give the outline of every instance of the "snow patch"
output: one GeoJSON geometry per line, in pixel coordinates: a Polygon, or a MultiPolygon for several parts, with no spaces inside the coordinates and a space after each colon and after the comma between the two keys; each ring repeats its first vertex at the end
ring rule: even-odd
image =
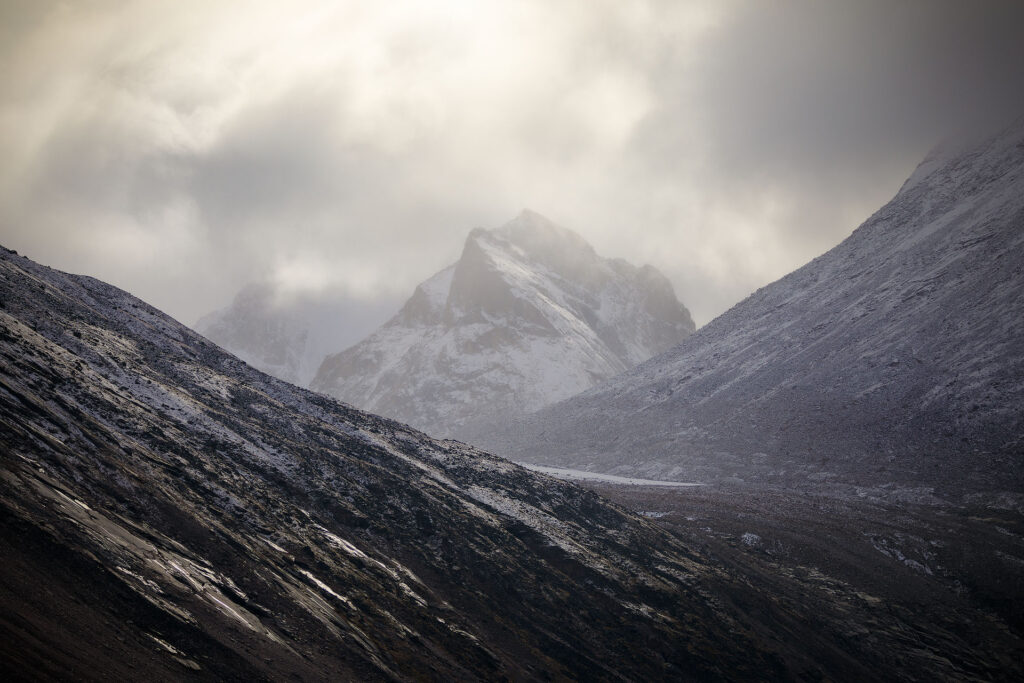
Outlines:
{"type": "Polygon", "coordinates": [[[658,487],[683,488],[702,486],[702,483],[658,480],[627,477],[572,469],[538,465],[522,462],[518,462],[522,467],[561,479],[573,481],[589,481],[624,485],[658,487]]]}

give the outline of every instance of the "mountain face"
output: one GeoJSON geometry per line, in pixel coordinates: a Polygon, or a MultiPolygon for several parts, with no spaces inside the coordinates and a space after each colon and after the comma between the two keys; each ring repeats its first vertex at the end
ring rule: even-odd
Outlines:
{"type": "Polygon", "coordinates": [[[304,387],[311,381],[324,358],[341,344],[356,342],[386,319],[387,314],[377,308],[339,292],[325,292],[314,294],[285,294],[273,283],[265,281],[248,285],[241,290],[230,304],[201,318],[193,327],[196,331],[261,371],[288,382],[304,387]]]}
{"type": "Polygon", "coordinates": [[[637,268],[621,260],[600,258],[580,236],[528,211],[498,229],[471,231],[459,261],[421,284],[398,314],[364,341],[324,361],[310,388],[439,435],[461,435],[568,397],[666,350],[695,330],[688,312],[678,301],[668,280],[651,266],[637,268]]]}
{"type": "Polygon", "coordinates": [[[582,490],[457,443],[436,439],[264,375],[139,300],[91,278],[62,274],[0,249],[0,569],[0,670],[11,679],[281,680],[293,676],[308,680],[711,679],[782,675],[785,665],[711,595],[726,573],[652,524],[582,490]]]}
{"type": "Polygon", "coordinates": [[[937,563],[962,551],[935,554],[933,538],[951,525],[950,516],[930,514],[923,530],[882,510],[835,516],[836,507],[804,502],[798,515],[828,529],[824,539],[809,538],[803,521],[788,532],[757,507],[755,527],[746,525],[754,498],[730,496],[741,508],[736,539],[705,500],[643,501],[692,522],[685,535],[676,535],[581,488],[535,473],[455,441],[441,441],[262,374],[146,304],[103,282],[50,270],[0,248],[0,667],[2,680],[276,681],[665,680],[1021,680],[1024,648],[1019,633],[1020,518],[967,508],[955,523],[968,534],[976,525],[998,540],[1011,571],[983,572],[980,594],[954,563],[951,577],[937,563]],[[878,553],[864,557],[835,553],[835,526],[878,553]]]}
{"type": "Polygon", "coordinates": [[[789,486],[833,481],[864,485],[934,486],[953,494],[984,489],[1024,490],[1024,124],[1020,123],[971,148],[936,150],[921,164],[897,195],[836,248],[746,299],[670,351],[582,395],[550,407],[500,434],[481,434],[474,442],[519,460],[636,476],[703,481],[761,481],[789,486]]]}

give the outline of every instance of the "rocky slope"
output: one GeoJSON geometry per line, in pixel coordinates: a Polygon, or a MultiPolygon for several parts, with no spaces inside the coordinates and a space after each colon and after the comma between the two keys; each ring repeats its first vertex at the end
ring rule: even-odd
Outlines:
{"type": "Polygon", "coordinates": [[[936,150],[919,167],[895,197],[833,250],[749,297],[672,350],[584,394],[544,410],[501,434],[479,433],[475,442],[520,460],[628,475],[687,480],[775,482],[789,487],[839,482],[861,486],[935,487],[952,495],[996,489],[1024,493],[1024,156],[1024,122],[982,142],[936,150]]]}
{"type": "Polygon", "coordinates": [[[571,485],[538,475],[455,442],[443,442],[261,374],[139,300],[94,279],[61,274],[3,250],[0,254],[0,476],[3,558],[0,581],[2,667],[6,677],[261,680],[297,676],[306,680],[720,678],[729,673],[753,679],[782,667],[707,594],[707,580],[720,571],[651,525],[571,485]]]}
{"type": "MultiPolygon", "coordinates": [[[[632,486],[594,481],[584,484],[610,499],[634,508],[718,560],[759,590],[737,598],[754,621],[771,620],[765,637],[796,644],[790,656],[828,665],[839,680],[883,680],[900,678],[899,667],[890,666],[896,653],[916,641],[923,649],[953,661],[966,661],[957,640],[971,631],[968,642],[981,635],[980,624],[1004,624],[1019,638],[1024,628],[1024,512],[973,503],[942,505],[901,501],[894,505],[878,499],[804,495],[762,487],[746,487],[741,495],[718,486],[687,488],[632,486]],[[883,641],[904,643],[892,650],[883,641]],[[868,611],[851,606],[870,604],[868,611]]],[[[996,679],[1006,676],[1021,653],[1004,640],[1004,645],[991,647],[987,668],[962,673],[965,679],[996,679]]]]}
{"type": "Polygon", "coordinates": [[[960,598],[923,616],[810,570],[759,568],[772,574],[771,586],[700,549],[702,541],[685,542],[591,493],[452,441],[441,441],[261,374],[146,304],[96,279],[62,274],[0,249],[0,554],[0,674],[6,680],[553,680],[741,680],[890,678],[944,680],[1020,677],[1021,640],[998,616],[981,612],[960,598]],[[806,622],[808,612],[832,615],[806,622]]]}
{"type": "Polygon", "coordinates": [[[649,265],[639,269],[619,259],[602,259],[579,235],[555,225],[535,213],[527,211],[496,230],[474,230],[467,239],[460,260],[420,285],[399,313],[366,340],[325,360],[310,387],[371,411],[392,417],[434,434],[456,436],[566,398],[623,371],[676,344],[695,330],[688,312],[678,301],[668,280],[649,265]]]}

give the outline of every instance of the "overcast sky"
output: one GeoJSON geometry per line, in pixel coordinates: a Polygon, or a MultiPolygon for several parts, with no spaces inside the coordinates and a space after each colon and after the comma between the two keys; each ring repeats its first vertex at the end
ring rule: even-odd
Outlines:
{"type": "Polygon", "coordinates": [[[602,255],[653,264],[667,274],[699,324],[836,244],[893,195],[930,146],[981,114],[1012,115],[1024,96],[1024,2],[836,2],[528,1],[156,2],[1,0],[0,25],[0,242],[50,266],[89,274],[119,285],[188,323],[226,302],[247,282],[268,278],[289,291],[330,290],[387,308],[457,256],[471,227],[497,227],[527,206],[584,235],[602,255]]]}

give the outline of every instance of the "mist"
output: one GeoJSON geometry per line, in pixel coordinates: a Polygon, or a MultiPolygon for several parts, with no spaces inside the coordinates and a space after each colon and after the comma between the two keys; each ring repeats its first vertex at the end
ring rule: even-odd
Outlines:
{"type": "Polygon", "coordinates": [[[225,304],[247,283],[272,282],[283,292],[358,300],[363,307],[392,306],[424,279],[455,260],[470,228],[497,226],[528,207],[583,235],[602,254],[659,267],[701,325],[748,294],[834,246],[892,195],[932,145],[966,127],[1007,118],[1021,110],[1024,50],[1014,30],[1024,18],[1019,2],[810,3],[679,2],[363,3],[140,2],[4,3],[0,82],[0,242],[60,268],[109,280],[189,323],[225,304]]]}

